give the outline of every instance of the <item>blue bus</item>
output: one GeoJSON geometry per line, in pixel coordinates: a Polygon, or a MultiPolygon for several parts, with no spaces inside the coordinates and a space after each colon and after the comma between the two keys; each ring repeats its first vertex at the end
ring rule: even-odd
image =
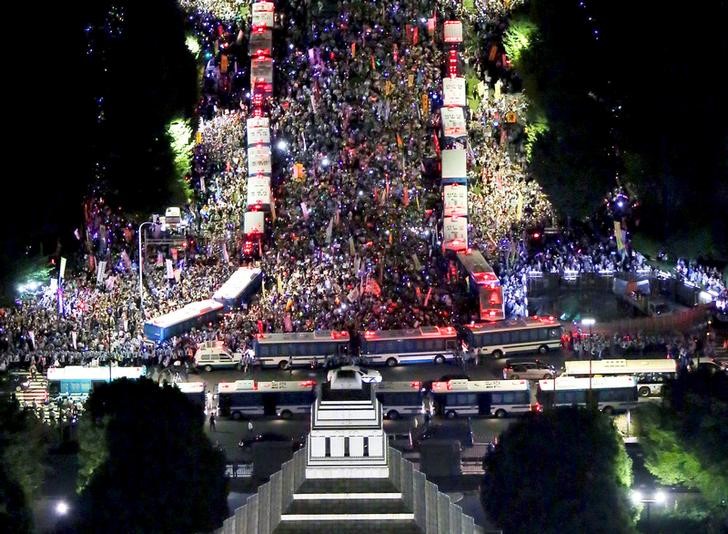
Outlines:
{"type": "Polygon", "coordinates": [[[216,321],[224,308],[223,304],[215,300],[207,300],[190,303],[182,308],[145,322],[144,327],[144,336],[151,341],[160,342],[172,337],[180,335],[188,331],[192,328],[211,322],[216,321]]]}
{"type": "Polygon", "coordinates": [[[438,364],[454,360],[459,348],[459,344],[457,332],[454,327],[440,327],[431,326],[412,329],[373,331],[364,332],[361,349],[361,356],[369,364],[385,364],[390,367],[400,364],[417,363],[434,363],[438,364]]]}
{"type": "Polygon", "coordinates": [[[105,383],[122,378],[138,379],[144,375],[144,367],[134,367],[102,366],[98,367],[69,366],[65,367],[50,367],[47,374],[49,393],[49,398],[67,397],[76,400],[84,400],[97,384],[105,383]]]}
{"type": "Polygon", "coordinates": [[[261,287],[263,274],[260,268],[240,268],[231,275],[231,276],[213,295],[212,299],[221,303],[228,309],[239,306],[242,302],[247,302],[261,287]]]}

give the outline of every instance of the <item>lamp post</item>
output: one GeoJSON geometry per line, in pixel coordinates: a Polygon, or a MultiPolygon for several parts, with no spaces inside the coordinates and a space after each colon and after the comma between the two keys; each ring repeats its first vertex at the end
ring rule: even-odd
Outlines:
{"type": "MultiPolygon", "coordinates": [[[[592,352],[593,351],[589,350],[589,398],[588,400],[590,404],[593,404],[592,379],[592,352]]],[[[593,343],[592,334],[592,327],[596,324],[596,320],[593,318],[583,318],[581,321],[581,326],[589,328],[589,335],[590,343],[593,343]]]]}
{"type": "Polygon", "coordinates": [[[631,490],[630,497],[634,505],[636,506],[642,503],[647,505],[647,523],[649,528],[651,520],[651,506],[653,503],[663,505],[667,502],[667,497],[664,491],[660,489],[656,490],[651,498],[646,498],[640,490],[631,490]]]}
{"type": "Polygon", "coordinates": [[[138,241],[139,263],[139,286],[140,308],[142,323],[144,319],[143,306],[143,264],[142,241],[142,229],[144,225],[153,224],[151,221],[145,221],[140,224],[138,231],[138,241]]]}

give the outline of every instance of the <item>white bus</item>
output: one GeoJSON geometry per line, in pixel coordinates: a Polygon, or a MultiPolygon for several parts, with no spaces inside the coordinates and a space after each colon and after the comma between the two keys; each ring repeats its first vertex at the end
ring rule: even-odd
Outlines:
{"type": "Polygon", "coordinates": [[[389,368],[400,364],[421,363],[432,363],[439,364],[454,360],[459,347],[456,330],[452,327],[439,327],[431,326],[412,329],[369,331],[364,332],[361,349],[361,356],[369,364],[386,364],[389,368]]]}
{"type": "Polygon", "coordinates": [[[204,382],[178,382],[173,385],[178,388],[192,403],[200,407],[204,410],[206,405],[206,387],[204,382]]]}
{"type": "Polygon", "coordinates": [[[77,400],[82,400],[86,398],[97,384],[105,383],[122,378],[133,379],[138,379],[144,376],[144,367],[98,366],[91,367],[79,366],[67,366],[65,367],[49,367],[47,374],[49,394],[50,398],[65,397],[77,400]]]}
{"type": "Polygon", "coordinates": [[[213,295],[212,299],[225,305],[226,308],[233,308],[250,299],[261,287],[263,275],[261,269],[257,268],[238,268],[230,277],[213,295]]]}
{"type": "Polygon", "coordinates": [[[281,369],[288,369],[290,363],[294,366],[310,365],[315,361],[322,365],[330,358],[338,359],[348,354],[349,334],[345,331],[316,331],[312,332],[284,333],[272,333],[258,334],[253,344],[255,357],[262,367],[277,367],[281,369]]]}
{"type": "Polygon", "coordinates": [[[566,361],[564,365],[565,370],[563,375],[579,377],[598,376],[617,376],[630,375],[636,377],[638,384],[638,392],[640,396],[660,395],[665,382],[675,378],[677,371],[677,362],[672,359],[660,359],[637,359],[633,360],[621,359],[566,361]]]}
{"type": "Polygon", "coordinates": [[[381,405],[385,417],[392,420],[398,419],[402,416],[417,416],[425,413],[424,395],[421,389],[422,385],[420,381],[394,381],[392,382],[380,382],[375,385],[375,394],[381,405]]]}
{"type": "Polygon", "coordinates": [[[511,320],[494,323],[487,323],[463,326],[461,333],[469,353],[474,356],[491,355],[496,358],[501,358],[505,355],[522,352],[536,352],[544,354],[551,349],[559,349],[561,345],[562,328],[559,322],[552,317],[533,317],[511,320]]]}
{"type": "Polygon", "coordinates": [[[239,380],[231,383],[218,383],[217,388],[218,406],[220,415],[229,416],[235,419],[248,418],[256,416],[267,416],[287,419],[296,414],[308,414],[315,399],[316,380],[259,382],[252,380],[239,380]]]}
{"type": "Polygon", "coordinates": [[[554,379],[543,379],[538,382],[537,400],[541,407],[573,406],[571,405],[587,406],[590,389],[599,409],[605,413],[609,414],[619,411],[625,411],[636,407],[638,402],[637,381],[633,376],[614,376],[590,378],[584,378],[569,376],[561,376],[554,379]]]}
{"type": "Polygon", "coordinates": [[[432,411],[436,415],[452,418],[462,415],[475,415],[494,416],[502,418],[514,413],[523,413],[531,411],[532,407],[531,388],[528,380],[496,380],[472,381],[465,379],[454,379],[447,382],[433,382],[431,391],[432,411]]]}

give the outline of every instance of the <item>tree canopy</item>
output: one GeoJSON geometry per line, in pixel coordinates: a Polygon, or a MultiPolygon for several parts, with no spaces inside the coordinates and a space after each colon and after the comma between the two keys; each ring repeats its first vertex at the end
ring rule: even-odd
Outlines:
{"type": "Polygon", "coordinates": [[[192,403],[176,388],[159,386],[150,380],[143,379],[138,381],[119,380],[98,386],[89,397],[81,424],[79,484],[82,488],[79,500],[78,522],[73,529],[84,532],[171,532],[180,533],[205,531],[218,527],[227,515],[225,464],[223,453],[212,446],[203,431],[204,417],[198,407],[192,403]],[[88,441],[103,439],[103,447],[88,441]]]}
{"type": "Polygon", "coordinates": [[[728,519],[728,510],[725,504],[728,499],[728,457],[725,452],[728,441],[728,377],[722,373],[712,373],[706,369],[694,372],[681,374],[677,380],[665,386],[662,405],[647,405],[637,413],[646,468],[666,485],[679,484],[689,488],[698,489],[722,516],[724,520],[728,519]]]}
{"type": "Polygon", "coordinates": [[[559,408],[540,414],[530,414],[511,425],[504,433],[494,451],[486,456],[484,463],[486,473],[482,486],[481,501],[488,514],[507,534],[532,532],[549,533],[593,532],[626,533],[635,531],[630,516],[626,489],[632,482],[631,462],[618,435],[609,418],[597,411],[577,408],[559,408]]]}

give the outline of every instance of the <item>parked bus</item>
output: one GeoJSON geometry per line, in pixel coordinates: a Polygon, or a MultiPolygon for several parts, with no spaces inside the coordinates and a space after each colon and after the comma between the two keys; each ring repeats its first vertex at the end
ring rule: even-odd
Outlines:
{"type": "Polygon", "coordinates": [[[255,268],[240,268],[231,275],[231,276],[213,295],[212,299],[223,304],[227,309],[239,306],[241,303],[246,302],[260,289],[263,276],[261,269],[255,268]]]}
{"type": "Polygon", "coordinates": [[[96,367],[69,366],[65,367],[50,367],[47,374],[49,395],[50,398],[61,397],[67,397],[76,400],[84,400],[97,384],[105,383],[122,378],[137,379],[143,376],[143,367],[134,367],[102,366],[96,367]]]}
{"type": "Polygon", "coordinates": [[[615,376],[630,375],[636,377],[638,384],[638,392],[640,396],[661,395],[664,383],[675,378],[677,371],[677,362],[672,359],[638,359],[634,360],[620,359],[566,361],[564,365],[565,370],[563,374],[567,376],[583,377],[594,376],[615,376]]]}
{"type": "Polygon", "coordinates": [[[178,382],[174,384],[193,404],[198,406],[204,411],[206,404],[206,387],[204,382],[178,382]]]}
{"type": "Polygon", "coordinates": [[[543,354],[552,349],[559,349],[561,345],[562,328],[559,322],[552,317],[534,317],[510,320],[497,323],[489,323],[470,325],[466,325],[462,328],[461,333],[470,354],[475,356],[490,355],[496,358],[501,358],[506,354],[526,352],[537,352],[543,354]]]}
{"type": "Polygon", "coordinates": [[[217,388],[218,406],[220,415],[229,416],[236,420],[244,417],[263,416],[278,417],[286,419],[295,414],[306,414],[310,412],[311,406],[315,399],[316,380],[259,382],[252,380],[239,380],[231,383],[218,383],[217,388]]]}
{"type": "Polygon", "coordinates": [[[216,321],[222,312],[224,307],[221,303],[214,300],[205,300],[191,303],[179,309],[145,322],[144,327],[144,334],[147,339],[157,342],[161,342],[174,336],[178,336],[187,332],[194,327],[200,326],[209,322],[216,321]]]}
{"type": "Polygon", "coordinates": [[[288,369],[290,363],[294,366],[310,365],[315,362],[322,365],[326,363],[327,359],[340,359],[348,353],[349,335],[347,331],[316,331],[312,332],[286,333],[272,333],[258,334],[255,339],[253,345],[255,357],[262,367],[277,367],[281,369],[288,369]]]}
{"type": "Polygon", "coordinates": [[[376,384],[375,389],[375,394],[381,405],[384,416],[389,419],[393,420],[398,419],[402,416],[417,416],[425,413],[424,393],[421,388],[423,384],[419,381],[395,381],[393,382],[381,382],[376,384]]]}
{"type": "Polygon", "coordinates": [[[436,415],[452,418],[463,415],[471,415],[494,416],[502,418],[515,413],[524,413],[530,411],[532,404],[530,383],[526,380],[496,380],[472,381],[465,379],[455,379],[445,382],[433,382],[431,396],[431,411],[436,415]]]}
{"type": "Polygon", "coordinates": [[[361,356],[370,364],[386,364],[389,368],[400,364],[421,363],[434,363],[439,364],[454,360],[459,348],[456,330],[452,327],[434,327],[430,326],[412,329],[369,331],[364,332],[362,341],[361,356]]]}
{"type": "Polygon", "coordinates": [[[492,268],[479,251],[472,249],[456,253],[461,270],[467,278],[471,293],[478,299],[480,320],[487,321],[499,321],[505,319],[504,302],[502,289],[499,279],[492,268]]]}
{"type": "Polygon", "coordinates": [[[609,414],[619,411],[625,411],[636,407],[638,399],[637,380],[632,376],[614,376],[590,378],[584,378],[569,376],[561,376],[554,379],[548,379],[540,380],[538,384],[537,399],[540,406],[547,407],[570,406],[574,405],[587,406],[589,391],[591,390],[599,409],[605,413],[609,414]]]}

